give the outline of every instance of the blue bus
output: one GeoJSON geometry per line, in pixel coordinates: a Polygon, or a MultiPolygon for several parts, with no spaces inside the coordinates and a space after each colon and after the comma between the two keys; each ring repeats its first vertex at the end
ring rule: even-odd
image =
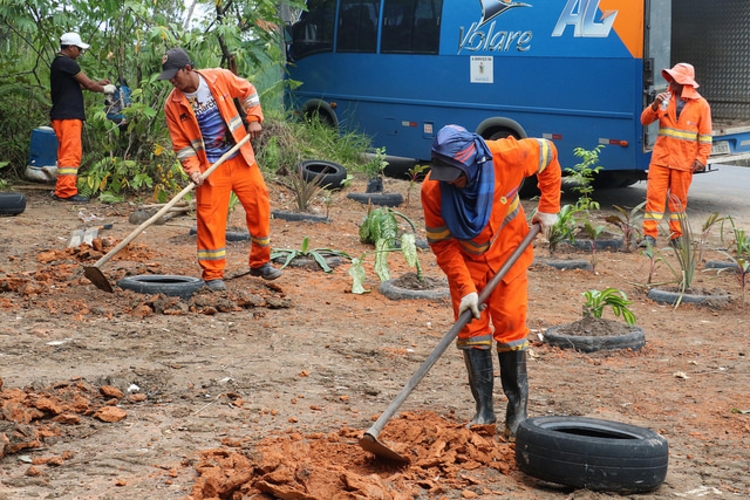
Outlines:
{"type": "Polygon", "coordinates": [[[700,90],[713,107],[715,162],[750,156],[750,9],[748,0],[681,0],[674,5],[668,0],[308,0],[306,9],[287,30],[288,77],[300,84],[287,94],[287,105],[304,116],[315,115],[342,130],[359,131],[371,137],[375,147],[384,147],[387,155],[428,160],[432,139],[442,126],[455,122],[489,139],[511,136],[548,138],[556,143],[563,168],[580,163],[573,150],[578,147],[589,150],[602,144],[600,185],[625,186],[645,178],[657,129],[640,125],[640,113],[666,85],[660,70],[682,61],[695,65],[700,90]],[[732,60],[719,61],[723,46],[732,50],[732,60]]]}

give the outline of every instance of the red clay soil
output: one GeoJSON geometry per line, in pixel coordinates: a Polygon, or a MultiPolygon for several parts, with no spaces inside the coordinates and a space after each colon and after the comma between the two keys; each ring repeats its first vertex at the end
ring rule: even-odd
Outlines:
{"type": "MultiPolygon", "coordinates": [[[[357,443],[454,323],[446,301],[391,300],[379,293],[371,257],[366,256],[369,294],[353,295],[346,261],[328,274],[313,269],[287,267],[282,278],[271,283],[244,275],[249,242],[228,243],[227,292],[198,291],[190,300],[139,294],[116,287],[113,295],[96,288],[82,272],[136,228],[126,221],[136,204],[67,206],[29,190],[26,213],[0,220],[0,317],[0,447],[0,498],[123,499],[432,499],[509,498],[524,500],[620,498],[618,494],[580,490],[540,482],[517,470],[513,447],[490,427],[465,428],[474,410],[461,354],[449,348],[384,428],[379,440],[412,460],[407,466],[388,463],[365,452],[357,443]],[[114,223],[92,244],[65,249],[68,236],[93,214],[97,224],[114,223]]],[[[652,271],[648,259],[639,253],[598,252],[595,272],[533,265],[529,273],[529,415],[565,415],[597,417],[651,428],[667,438],[670,446],[669,472],[663,485],[653,492],[628,498],[742,498],[750,496],[750,369],[747,350],[748,306],[732,273],[697,272],[695,287],[728,290],[734,300],[717,309],[684,304],[676,308],[650,301],[644,284],[651,273],[654,283],[673,279],[665,264],[652,271]],[[542,341],[546,329],[580,320],[584,291],[612,286],[626,292],[648,343],[642,350],[583,353],[551,347],[542,341]]],[[[114,286],[122,276],[145,274],[200,275],[195,259],[194,219],[189,214],[148,230],[101,269],[114,286]]],[[[358,241],[358,226],[368,208],[339,194],[331,207],[329,224],[272,220],[273,246],[298,249],[307,235],[311,247],[329,247],[358,257],[372,250],[358,241]]],[[[411,205],[399,207],[424,232],[418,194],[411,192],[411,205]]],[[[426,276],[438,280],[443,277],[428,250],[418,254],[426,276]]],[[[293,201],[290,194],[270,181],[274,208],[289,208],[293,201]]],[[[393,278],[412,272],[397,253],[388,257],[393,278]]],[[[506,399],[496,378],[495,409],[502,421],[506,399]]],[[[386,179],[386,188],[408,197],[408,183],[386,179]]],[[[707,244],[705,259],[722,258],[716,236],[707,244]]],[[[542,241],[535,242],[537,260],[550,257],[542,241]]],[[[242,226],[242,208],[231,215],[232,226],[242,226]]],[[[363,179],[347,190],[364,191],[363,179]]],[[[580,251],[570,255],[588,260],[591,256],[580,251]]]]}

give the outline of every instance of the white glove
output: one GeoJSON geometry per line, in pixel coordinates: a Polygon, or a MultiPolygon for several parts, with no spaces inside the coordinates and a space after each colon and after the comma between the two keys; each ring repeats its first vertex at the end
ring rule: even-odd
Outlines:
{"type": "Polygon", "coordinates": [[[558,213],[551,214],[537,211],[533,216],[531,220],[532,224],[539,223],[541,226],[542,233],[546,234],[549,230],[558,220],[558,213]]]}
{"type": "Polygon", "coordinates": [[[459,307],[459,317],[466,309],[470,309],[475,319],[480,319],[480,311],[478,301],[478,294],[475,292],[471,292],[463,297],[460,302],[459,307]]]}
{"type": "Polygon", "coordinates": [[[111,84],[107,84],[103,86],[104,90],[104,94],[114,94],[116,91],[117,90],[115,85],[111,84]]]}

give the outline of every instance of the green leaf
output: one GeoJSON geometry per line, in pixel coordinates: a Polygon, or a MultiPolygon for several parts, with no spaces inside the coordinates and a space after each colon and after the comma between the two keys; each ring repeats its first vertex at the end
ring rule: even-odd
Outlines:
{"type": "Polygon", "coordinates": [[[355,258],[352,260],[352,264],[348,270],[348,274],[352,277],[353,281],[352,288],[352,293],[357,294],[363,294],[368,292],[363,286],[366,278],[365,271],[360,258],[355,258]]]}

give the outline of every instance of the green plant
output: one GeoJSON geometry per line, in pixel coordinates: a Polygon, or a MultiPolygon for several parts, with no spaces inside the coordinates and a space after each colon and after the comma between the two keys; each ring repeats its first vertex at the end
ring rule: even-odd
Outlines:
{"type": "MultiPolygon", "coordinates": [[[[0,190],[4,190],[8,188],[8,184],[9,185],[7,181],[3,179],[0,179],[0,190]]],[[[0,161],[0,169],[2,169],[6,167],[9,163],[8,161],[0,161]]]]}
{"type": "Polygon", "coordinates": [[[605,227],[601,225],[595,226],[588,220],[585,220],[583,228],[585,232],[591,240],[591,250],[592,256],[591,261],[592,267],[592,271],[595,272],[596,265],[597,261],[596,254],[596,243],[598,238],[602,233],[604,231],[605,227]]]}
{"type": "Polygon", "coordinates": [[[611,307],[616,317],[622,316],[628,326],[633,326],[636,322],[636,318],[634,314],[628,307],[632,303],[624,292],[611,287],[602,291],[594,290],[590,290],[582,294],[586,300],[583,309],[583,316],[588,317],[601,318],[605,307],[611,307]]]}
{"type": "Polygon", "coordinates": [[[386,154],[386,150],[385,146],[380,148],[375,148],[373,156],[367,162],[363,164],[362,169],[367,176],[368,179],[376,179],[382,177],[382,171],[388,166],[388,162],[385,160],[386,154]]]}
{"type": "Polygon", "coordinates": [[[659,262],[665,262],[661,254],[661,250],[656,250],[652,247],[648,246],[641,251],[641,254],[645,256],[649,259],[649,270],[646,284],[646,288],[652,286],[653,277],[659,262]]]}
{"type": "Polygon", "coordinates": [[[352,293],[359,294],[367,293],[371,290],[364,290],[364,283],[366,279],[365,269],[363,263],[368,255],[375,255],[374,269],[378,277],[381,282],[390,279],[390,273],[387,260],[387,256],[392,252],[401,252],[405,260],[408,265],[415,268],[418,279],[421,283],[424,279],[422,268],[417,255],[417,250],[415,240],[415,235],[410,233],[405,233],[401,235],[400,244],[400,248],[396,247],[388,246],[387,240],[381,239],[376,242],[375,251],[369,252],[365,252],[358,257],[352,259],[352,264],[348,271],[353,280],[352,289],[352,293]]]}
{"type": "Polygon", "coordinates": [[[387,240],[388,246],[393,246],[398,238],[398,223],[395,216],[401,217],[410,227],[413,233],[416,233],[416,227],[409,217],[402,213],[387,207],[381,207],[375,208],[369,206],[367,215],[359,230],[360,242],[364,244],[370,244],[375,245],[381,239],[387,240]]]}
{"type": "Polygon", "coordinates": [[[563,180],[565,184],[571,185],[571,189],[580,195],[576,205],[577,211],[587,212],[591,210],[597,210],[600,208],[599,203],[591,199],[591,195],[594,191],[593,182],[596,176],[603,168],[603,166],[594,166],[599,160],[600,151],[605,147],[601,144],[591,150],[587,150],[580,147],[574,149],[574,155],[582,159],[582,161],[571,168],[565,168],[566,175],[563,180]]]}
{"type": "Polygon", "coordinates": [[[284,249],[274,248],[271,253],[271,261],[280,258],[285,259],[281,269],[288,266],[295,258],[305,257],[312,258],[319,265],[324,272],[331,274],[332,270],[326,261],[326,257],[334,256],[343,257],[350,260],[352,259],[346,252],[335,250],[328,248],[309,248],[309,239],[306,235],[303,240],[302,245],[300,249],[284,249]]]}
{"type": "Polygon", "coordinates": [[[571,204],[566,204],[561,207],[556,223],[551,227],[547,233],[548,247],[551,254],[555,254],[559,244],[565,241],[575,243],[575,234],[577,230],[577,222],[575,217],[576,213],[575,209],[571,204]]]}
{"type": "Polygon", "coordinates": [[[730,216],[726,216],[721,223],[721,241],[725,242],[724,231],[724,222],[728,221],[731,226],[731,230],[733,238],[731,245],[734,255],[739,258],[744,257],[750,257],[750,235],[746,235],[746,231],[735,226],[734,219],[730,216]]]}
{"type": "MultiPolygon", "coordinates": [[[[680,201],[673,195],[670,195],[670,199],[679,209],[677,216],[679,222],[682,230],[681,243],[677,245],[673,250],[678,263],[678,267],[671,266],[666,259],[664,261],[671,271],[677,280],[681,295],[690,289],[697,269],[698,264],[702,259],[703,249],[711,229],[714,225],[723,220],[717,213],[711,214],[703,224],[700,237],[696,240],[693,235],[692,229],[689,223],[687,214],[682,210],[680,201]]],[[[681,298],[675,303],[675,309],[681,302],[681,298]]]]}
{"type": "Polygon", "coordinates": [[[282,183],[291,190],[294,195],[298,210],[302,212],[309,212],[312,201],[318,197],[325,198],[326,186],[322,185],[322,181],[323,177],[319,176],[315,176],[309,181],[305,179],[303,172],[299,169],[296,169],[288,175],[282,183]]]}
{"type": "Polygon", "coordinates": [[[407,208],[410,204],[410,196],[413,189],[421,173],[430,168],[430,165],[422,165],[416,164],[408,170],[409,184],[407,191],[406,202],[407,208]]]}
{"type": "Polygon", "coordinates": [[[612,206],[620,213],[604,217],[606,222],[618,228],[621,232],[623,236],[624,248],[625,252],[630,252],[631,248],[639,238],[641,231],[641,225],[643,217],[642,212],[646,202],[645,201],[631,209],[624,208],[616,205],[612,206]]]}
{"type": "Polygon", "coordinates": [[[376,249],[372,252],[364,252],[360,257],[352,259],[352,265],[348,271],[353,280],[352,293],[359,294],[365,293],[364,284],[366,277],[364,266],[365,258],[369,255],[375,255],[374,270],[381,282],[390,279],[390,272],[388,262],[388,255],[393,252],[401,252],[409,266],[415,267],[418,279],[423,282],[423,275],[422,268],[417,256],[416,239],[415,235],[416,229],[415,225],[407,216],[388,207],[381,207],[374,209],[370,206],[366,219],[360,227],[360,241],[365,244],[374,244],[376,249]],[[396,244],[398,240],[398,224],[396,216],[403,218],[411,227],[413,233],[402,233],[400,240],[400,248],[396,244]]]}

